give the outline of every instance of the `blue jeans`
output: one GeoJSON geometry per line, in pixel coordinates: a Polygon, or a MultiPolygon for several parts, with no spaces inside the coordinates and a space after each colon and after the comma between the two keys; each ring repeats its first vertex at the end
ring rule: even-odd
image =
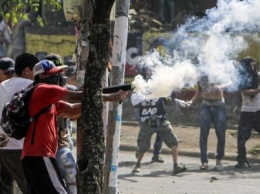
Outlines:
{"type": "Polygon", "coordinates": [[[224,156],[225,148],[225,141],[226,121],[227,121],[225,104],[220,105],[216,106],[209,106],[205,104],[201,103],[200,120],[200,143],[201,161],[202,163],[206,163],[208,162],[207,149],[207,144],[210,127],[212,122],[213,122],[215,128],[215,132],[217,137],[217,142],[216,159],[218,160],[222,160],[224,156]]]}
{"type": "Polygon", "coordinates": [[[71,152],[70,148],[59,148],[56,155],[56,158],[60,171],[65,182],[67,192],[69,193],[67,194],[76,194],[77,192],[76,178],[77,170],[75,161],[71,152]]]}

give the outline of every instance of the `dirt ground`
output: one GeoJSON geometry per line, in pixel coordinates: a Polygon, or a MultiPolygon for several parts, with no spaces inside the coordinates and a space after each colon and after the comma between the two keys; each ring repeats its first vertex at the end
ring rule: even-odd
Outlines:
{"type": "MultiPolygon", "coordinates": [[[[195,126],[173,125],[174,130],[177,136],[180,141],[179,148],[180,153],[194,153],[195,156],[199,154],[199,128],[195,126]]],[[[120,146],[136,146],[137,136],[139,129],[140,128],[136,125],[123,124],[121,131],[120,146]]],[[[226,157],[230,157],[235,158],[237,150],[236,149],[237,134],[235,130],[230,130],[228,129],[226,133],[226,142],[225,153],[226,157]]],[[[208,140],[208,152],[212,157],[215,155],[216,149],[217,141],[214,129],[212,127],[208,140]]],[[[260,136],[256,133],[253,133],[250,139],[247,143],[247,148],[249,152],[255,149],[255,146],[259,145],[260,136]]],[[[255,159],[259,158],[260,154],[248,154],[248,157],[255,158],[255,159]]],[[[169,149],[163,143],[163,151],[167,153],[169,149]]],[[[151,151],[152,149],[153,143],[156,135],[153,135],[151,143],[151,151]]]]}

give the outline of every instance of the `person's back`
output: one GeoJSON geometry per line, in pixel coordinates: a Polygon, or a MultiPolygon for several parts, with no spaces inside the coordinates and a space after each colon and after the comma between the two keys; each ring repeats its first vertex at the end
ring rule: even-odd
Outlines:
{"type": "MultiPolygon", "coordinates": [[[[17,92],[23,89],[28,87],[31,83],[32,85],[32,80],[22,78],[18,77],[14,77],[5,81],[0,84],[0,91],[2,95],[1,94],[0,105],[0,110],[2,111],[4,107],[5,104],[10,101],[11,97],[17,92]]],[[[10,138],[8,145],[1,149],[22,149],[23,145],[23,140],[19,140],[12,138],[10,138]]],[[[0,128],[0,133],[3,133],[3,131],[1,127],[0,128]]],[[[0,115],[0,120],[2,116],[3,115],[0,115]]]]}
{"type": "MultiPolygon", "coordinates": [[[[0,102],[0,112],[2,111],[4,106],[11,98],[13,94],[23,89],[28,87],[32,82],[33,75],[32,70],[33,66],[39,61],[34,55],[25,53],[19,56],[18,56],[15,62],[15,72],[17,76],[10,79],[6,80],[0,84],[0,91],[1,95],[0,102]]],[[[4,169],[10,173],[13,179],[17,182],[20,189],[25,193],[27,189],[27,185],[20,159],[21,153],[23,146],[23,140],[17,140],[13,138],[9,138],[8,144],[4,147],[0,148],[0,160],[1,170],[4,169]]],[[[9,187],[10,182],[2,186],[9,187]]],[[[3,174],[1,174],[1,179],[4,180],[5,178],[3,174]]],[[[0,133],[4,133],[1,127],[0,125],[0,133]]],[[[1,119],[2,114],[0,114],[1,119]]]]}
{"type": "MultiPolygon", "coordinates": [[[[4,51],[5,50],[1,50],[2,46],[0,42],[0,83],[11,78],[13,76],[14,72],[14,62],[11,58],[7,58],[3,57],[5,55],[4,51]]],[[[1,172],[1,177],[4,177],[4,179],[1,179],[0,182],[0,191],[5,192],[3,191],[11,193],[13,189],[13,180],[11,175],[4,167],[1,172]]],[[[5,147],[7,144],[9,140],[9,139],[6,134],[1,134],[2,139],[1,140],[1,147],[5,147]]],[[[3,100],[5,99],[6,93],[2,93],[2,98],[0,99],[0,103],[1,103],[1,99],[3,100]]],[[[0,32],[0,36],[2,36],[4,35],[0,32]]],[[[3,114],[0,114],[0,119],[2,115],[3,114]]],[[[0,106],[0,110],[2,110],[2,109],[0,106]]]]}

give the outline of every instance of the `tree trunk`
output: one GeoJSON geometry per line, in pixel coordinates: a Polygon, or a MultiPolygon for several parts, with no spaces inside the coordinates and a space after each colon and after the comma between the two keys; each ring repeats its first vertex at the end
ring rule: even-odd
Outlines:
{"type": "Polygon", "coordinates": [[[104,152],[104,141],[102,115],[102,80],[109,58],[109,52],[110,30],[109,19],[110,13],[114,0],[97,0],[93,2],[93,8],[88,21],[89,25],[89,34],[88,38],[89,42],[89,48],[88,59],[85,65],[85,72],[83,88],[83,92],[84,94],[82,104],[82,116],[79,121],[78,137],[82,137],[82,142],[79,142],[78,161],[78,174],[77,178],[78,188],[78,194],[102,194],[103,174],[104,152]]]}

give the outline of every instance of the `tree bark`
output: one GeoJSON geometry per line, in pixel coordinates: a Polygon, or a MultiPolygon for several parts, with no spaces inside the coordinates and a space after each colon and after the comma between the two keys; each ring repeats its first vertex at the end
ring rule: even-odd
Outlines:
{"type": "Polygon", "coordinates": [[[85,65],[85,72],[83,88],[82,112],[82,116],[79,120],[78,137],[82,137],[82,142],[80,142],[78,146],[80,146],[78,153],[78,174],[77,178],[78,190],[78,194],[102,194],[103,175],[104,153],[104,137],[103,132],[102,111],[103,103],[101,93],[102,95],[102,78],[105,72],[106,66],[109,60],[109,52],[110,30],[109,19],[110,13],[114,0],[97,0],[92,2],[93,4],[93,8],[88,21],[89,31],[88,35],[89,47],[88,59],[85,65]]]}

